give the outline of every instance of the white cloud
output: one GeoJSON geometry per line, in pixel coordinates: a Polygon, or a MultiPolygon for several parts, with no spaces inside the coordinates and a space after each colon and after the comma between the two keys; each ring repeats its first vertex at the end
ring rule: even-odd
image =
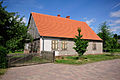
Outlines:
{"type": "Polygon", "coordinates": [[[111,28],[110,31],[113,32],[120,31],[120,26],[118,26],[111,28]]]}
{"type": "Polygon", "coordinates": [[[87,17],[82,18],[85,20],[87,20],[87,17]]]}
{"type": "Polygon", "coordinates": [[[120,17],[120,10],[113,12],[110,13],[110,17],[120,17]]]}
{"type": "Polygon", "coordinates": [[[96,21],[95,18],[91,18],[93,19],[88,20],[84,21],[89,25],[90,25],[96,21]]]}
{"type": "Polygon", "coordinates": [[[117,4],[111,8],[113,9],[119,6],[120,6],[120,3],[117,4]]]}
{"type": "Polygon", "coordinates": [[[42,9],[45,8],[41,5],[37,7],[40,9],[42,9]]]}
{"type": "Polygon", "coordinates": [[[117,20],[113,20],[115,21],[111,20],[110,23],[112,23],[108,25],[113,26],[120,24],[120,19],[117,20]]]}
{"type": "Polygon", "coordinates": [[[111,26],[117,25],[113,23],[112,23],[108,25],[111,26]]]}
{"type": "Polygon", "coordinates": [[[116,24],[120,24],[120,19],[116,20],[113,22],[116,24]]]}
{"type": "Polygon", "coordinates": [[[24,17],[22,21],[25,23],[27,22],[27,19],[24,17]]]}
{"type": "MultiPolygon", "coordinates": [[[[26,25],[27,21],[26,16],[25,18],[24,16],[22,22],[24,22],[26,25]]],[[[21,20],[20,19],[20,18],[21,17],[17,18],[17,21],[21,20]]],[[[15,15],[14,18],[16,17],[15,15]]]]}

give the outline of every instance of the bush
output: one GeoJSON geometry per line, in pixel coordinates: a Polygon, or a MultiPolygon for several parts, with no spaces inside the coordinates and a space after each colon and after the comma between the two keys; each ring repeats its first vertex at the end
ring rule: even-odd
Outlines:
{"type": "Polygon", "coordinates": [[[4,75],[7,70],[8,69],[0,69],[0,76],[3,75],[4,75]]]}
{"type": "Polygon", "coordinates": [[[7,53],[8,53],[7,49],[1,46],[0,47],[0,68],[7,68],[7,53]]]}
{"type": "Polygon", "coordinates": [[[120,52],[120,49],[114,49],[114,52],[120,52]]]}
{"type": "Polygon", "coordinates": [[[111,49],[112,52],[120,52],[120,49],[111,49]]]}

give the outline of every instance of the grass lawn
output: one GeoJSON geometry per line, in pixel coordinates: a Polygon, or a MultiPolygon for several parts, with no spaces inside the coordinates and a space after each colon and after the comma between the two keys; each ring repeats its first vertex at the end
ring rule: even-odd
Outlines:
{"type": "Polygon", "coordinates": [[[49,61],[36,56],[35,56],[30,60],[25,62],[28,63],[42,63],[47,62],[49,61]]]}
{"type": "Polygon", "coordinates": [[[14,63],[13,62],[10,66],[14,67],[19,66],[31,65],[35,64],[48,63],[51,61],[44,59],[43,58],[39,56],[35,56],[26,58],[23,57],[25,56],[16,56],[12,58],[19,58],[15,60],[18,60],[18,62],[14,63]]]}
{"type": "Polygon", "coordinates": [[[13,53],[10,51],[9,54],[13,54],[18,53],[24,53],[24,51],[16,51],[13,53]]]}
{"type": "Polygon", "coordinates": [[[4,73],[8,70],[6,69],[0,69],[0,76],[4,74],[6,74],[4,73]]]}
{"type": "Polygon", "coordinates": [[[120,59],[120,55],[116,55],[112,56],[109,54],[100,54],[98,55],[84,55],[83,54],[82,59],[77,59],[77,56],[71,56],[63,57],[63,59],[56,59],[55,63],[59,63],[68,64],[83,64],[96,62],[100,61],[109,60],[116,59],[120,59]]]}

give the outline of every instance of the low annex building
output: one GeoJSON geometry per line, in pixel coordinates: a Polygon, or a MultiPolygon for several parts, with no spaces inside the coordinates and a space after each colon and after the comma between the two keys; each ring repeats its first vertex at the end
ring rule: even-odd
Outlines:
{"type": "Polygon", "coordinates": [[[55,56],[68,55],[75,55],[77,54],[73,48],[74,44],[73,37],[74,39],[75,35],[78,35],[78,33],[77,29],[79,28],[81,29],[81,33],[83,36],[82,38],[89,41],[87,49],[88,50],[84,53],[87,54],[101,54],[103,49],[103,45],[102,40],[85,22],[79,21],[74,20],[70,19],[70,16],[65,17],[67,18],[60,17],[60,15],[54,16],[48,15],[37,13],[32,12],[30,15],[29,22],[28,21],[29,26],[28,29],[29,29],[28,33],[30,33],[34,39],[32,43],[26,43],[25,46],[25,53],[32,52],[36,52],[40,53],[42,51],[55,51],[55,56]]]}

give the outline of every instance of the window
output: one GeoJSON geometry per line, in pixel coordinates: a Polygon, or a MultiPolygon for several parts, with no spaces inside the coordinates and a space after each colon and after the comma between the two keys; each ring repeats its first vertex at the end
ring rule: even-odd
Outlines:
{"type": "Polygon", "coordinates": [[[29,44],[25,44],[25,49],[28,50],[29,48],[29,44]]]}
{"type": "Polygon", "coordinates": [[[66,41],[62,41],[62,50],[67,50],[67,42],[66,41]]]}
{"type": "Polygon", "coordinates": [[[93,43],[93,50],[96,50],[96,45],[97,44],[93,43]]]}
{"type": "Polygon", "coordinates": [[[52,40],[52,50],[58,50],[58,41],[56,40],[52,40]]]}

